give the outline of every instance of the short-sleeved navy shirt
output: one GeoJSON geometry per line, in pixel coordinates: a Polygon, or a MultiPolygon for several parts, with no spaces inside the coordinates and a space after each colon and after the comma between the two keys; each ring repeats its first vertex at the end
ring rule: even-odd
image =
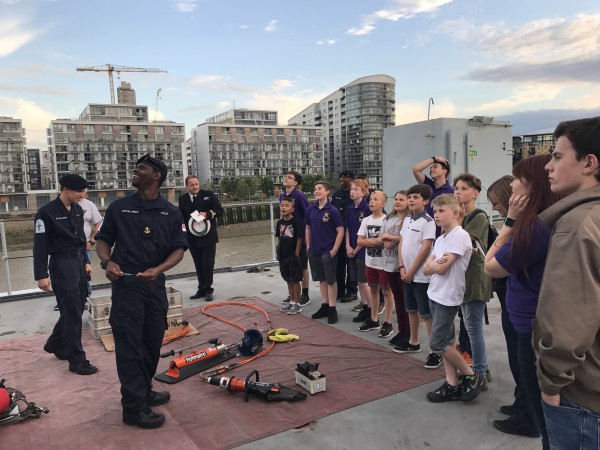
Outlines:
{"type": "Polygon", "coordinates": [[[340,212],[328,201],[323,208],[318,208],[318,203],[310,207],[307,212],[306,223],[310,228],[310,252],[314,255],[321,255],[332,250],[337,236],[337,228],[345,226],[344,225],[340,212]]]}
{"type": "Polygon", "coordinates": [[[186,231],[180,210],[161,196],[153,200],[143,200],[137,192],[129,196],[112,202],[107,209],[101,229],[96,236],[96,240],[101,240],[114,247],[111,258],[124,272],[137,273],[159,265],[174,251],[178,248],[187,249],[186,231]]]}
{"type": "MultiPolygon", "coordinates": [[[[352,248],[356,248],[358,238],[357,234],[360,228],[361,223],[363,219],[371,215],[372,213],[369,207],[368,199],[364,198],[358,206],[355,206],[354,203],[346,207],[345,214],[345,223],[349,239],[349,243],[352,248]]],[[[365,259],[365,248],[362,248],[356,256],[357,259],[365,259]]]]}

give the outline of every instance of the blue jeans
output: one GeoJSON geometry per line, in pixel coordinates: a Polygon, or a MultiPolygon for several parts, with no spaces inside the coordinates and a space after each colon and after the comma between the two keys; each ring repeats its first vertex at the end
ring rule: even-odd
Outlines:
{"type": "Polygon", "coordinates": [[[518,340],[518,345],[517,352],[522,384],[523,389],[537,423],[542,439],[542,447],[544,450],[549,449],[547,429],[542,408],[541,393],[538,382],[536,367],[536,359],[532,344],[532,332],[522,333],[517,332],[518,340]]]}
{"type": "Polygon", "coordinates": [[[561,395],[560,406],[552,406],[542,401],[542,406],[546,422],[550,449],[562,450],[591,449],[596,449],[600,448],[600,415],[570,402],[561,395]]]}
{"type": "MultiPolygon", "coordinates": [[[[92,293],[92,289],[91,278],[87,283],[87,296],[90,297],[92,293]]],[[[88,260],[90,263],[91,264],[93,252],[91,249],[87,249],[85,250],[88,258],[88,260]]]]}
{"type": "Polygon", "coordinates": [[[488,368],[486,349],[486,345],[483,332],[484,320],[485,302],[481,300],[473,300],[461,306],[464,322],[471,342],[471,346],[473,362],[473,369],[484,376],[488,368]]]}

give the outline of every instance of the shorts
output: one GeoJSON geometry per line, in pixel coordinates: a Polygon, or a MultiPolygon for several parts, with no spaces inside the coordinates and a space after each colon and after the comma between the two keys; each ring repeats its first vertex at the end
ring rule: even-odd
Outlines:
{"type": "Polygon", "coordinates": [[[438,353],[442,353],[446,351],[448,346],[456,341],[454,322],[458,311],[459,306],[448,306],[440,304],[431,300],[429,302],[433,318],[432,321],[432,327],[429,346],[432,352],[438,353]]]}
{"type": "Polygon", "coordinates": [[[281,275],[283,279],[287,282],[299,282],[303,280],[303,277],[300,259],[294,255],[279,261],[279,266],[281,275]]]}
{"type": "Polygon", "coordinates": [[[348,258],[347,260],[349,269],[348,274],[349,280],[360,283],[367,283],[366,271],[365,260],[356,258],[348,258]]]}
{"type": "Polygon", "coordinates": [[[390,288],[388,279],[384,270],[370,267],[366,266],[366,275],[368,284],[370,287],[379,286],[384,290],[386,290],[390,288]]]}
{"type": "Polygon", "coordinates": [[[328,252],[321,255],[309,255],[310,264],[313,281],[326,281],[330,285],[336,284],[337,263],[338,253],[332,258],[329,252],[328,252]]]}
{"type": "Polygon", "coordinates": [[[429,300],[427,292],[430,283],[423,283],[414,282],[407,284],[403,284],[405,305],[407,313],[413,314],[418,312],[422,319],[428,319],[432,316],[430,309],[429,300]]]}

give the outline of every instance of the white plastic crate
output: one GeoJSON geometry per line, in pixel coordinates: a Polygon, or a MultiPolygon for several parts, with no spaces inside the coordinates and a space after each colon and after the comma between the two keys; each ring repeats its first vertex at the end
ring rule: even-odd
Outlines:
{"type": "MultiPolygon", "coordinates": [[[[113,334],[109,322],[110,313],[112,306],[112,300],[111,296],[98,296],[88,298],[88,312],[89,310],[88,323],[90,332],[95,339],[100,339],[102,335],[113,334]]],[[[167,320],[168,323],[175,322],[183,318],[182,292],[171,286],[167,286],[166,289],[168,303],[167,320]]]]}

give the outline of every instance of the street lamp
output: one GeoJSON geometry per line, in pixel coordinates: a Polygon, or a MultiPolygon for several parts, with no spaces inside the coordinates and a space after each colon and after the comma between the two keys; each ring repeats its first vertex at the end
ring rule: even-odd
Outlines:
{"type": "Polygon", "coordinates": [[[431,119],[430,118],[430,109],[431,105],[434,105],[434,101],[433,98],[430,97],[428,101],[428,113],[427,120],[431,119]]]}

